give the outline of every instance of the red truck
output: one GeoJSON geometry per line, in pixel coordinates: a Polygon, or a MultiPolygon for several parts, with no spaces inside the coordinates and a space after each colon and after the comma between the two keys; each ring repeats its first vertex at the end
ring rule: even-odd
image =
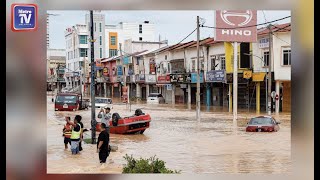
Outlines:
{"type": "Polygon", "coordinates": [[[73,93],[58,93],[55,99],[54,107],[55,111],[73,111],[85,109],[88,109],[89,105],[89,99],[83,99],[82,95],[81,94],[73,93]]]}

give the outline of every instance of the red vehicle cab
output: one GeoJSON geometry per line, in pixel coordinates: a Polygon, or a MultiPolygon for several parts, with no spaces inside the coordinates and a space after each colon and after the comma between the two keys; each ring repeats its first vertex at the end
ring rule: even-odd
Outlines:
{"type": "Polygon", "coordinates": [[[248,124],[246,128],[246,132],[276,132],[280,130],[279,124],[281,123],[279,122],[277,122],[273,117],[269,116],[259,116],[251,119],[250,122],[246,123],[248,124]]]}
{"type": "Polygon", "coordinates": [[[81,94],[73,93],[60,93],[56,95],[54,107],[55,111],[74,111],[85,108],[88,106],[84,106],[84,102],[83,102],[81,94]]]}

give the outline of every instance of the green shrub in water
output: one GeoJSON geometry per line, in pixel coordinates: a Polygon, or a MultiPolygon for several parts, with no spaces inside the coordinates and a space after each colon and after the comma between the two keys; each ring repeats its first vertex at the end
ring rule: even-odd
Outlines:
{"type": "Polygon", "coordinates": [[[151,157],[147,159],[139,158],[141,159],[134,159],[131,154],[131,156],[128,156],[127,153],[124,157],[124,158],[127,162],[126,166],[123,167],[123,172],[121,173],[180,173],[181,171],[167,169],[165,166],[165,162],[156,158],[156,156],[151,157]]]}

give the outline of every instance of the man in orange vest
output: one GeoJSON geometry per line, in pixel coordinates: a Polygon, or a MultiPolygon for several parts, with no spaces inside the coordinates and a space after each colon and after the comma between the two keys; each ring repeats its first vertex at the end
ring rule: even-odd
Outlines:
{"type": "Polygon", "coordinates": [[[64,139],[65,149],[68,149],[68,142],[71,146],[70,136],[71,138],[72,129],[72,125],[68,122],[70,121],[70,117],[68,115],[66,118],[65,116],[66,124],[65,124],[63,129],[63,133],[64,139]]]}

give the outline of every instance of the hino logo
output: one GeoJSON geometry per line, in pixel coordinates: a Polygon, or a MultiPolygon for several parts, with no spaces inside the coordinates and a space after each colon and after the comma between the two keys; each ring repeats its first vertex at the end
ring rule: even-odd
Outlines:
{"type": "Polygon", "coordinates": [[[222,32],[222,34],[231,35],[240,35],[251,36],[251,31],[249,30],[237,30],[227,29],[223,29],[222,32]]]}
{"type": "Polygon", "coordinates": [[[231,12],[226,10],[222,10],[224,11],[221,11],[220,15],[223,21],[228,24],[232,26],[243,26],[249,23],[251,20],[253,16],[253,14],[251,10],[247,10],[247,11],[243,13],[235,12],[231,12]],[[236,24],[231,21],[233,20],[229,20],[229,17],[242,17],[241,19],[245,18],[244,19],[244,22],[243,20],[239,22],[236,23],[236,24]]]}

